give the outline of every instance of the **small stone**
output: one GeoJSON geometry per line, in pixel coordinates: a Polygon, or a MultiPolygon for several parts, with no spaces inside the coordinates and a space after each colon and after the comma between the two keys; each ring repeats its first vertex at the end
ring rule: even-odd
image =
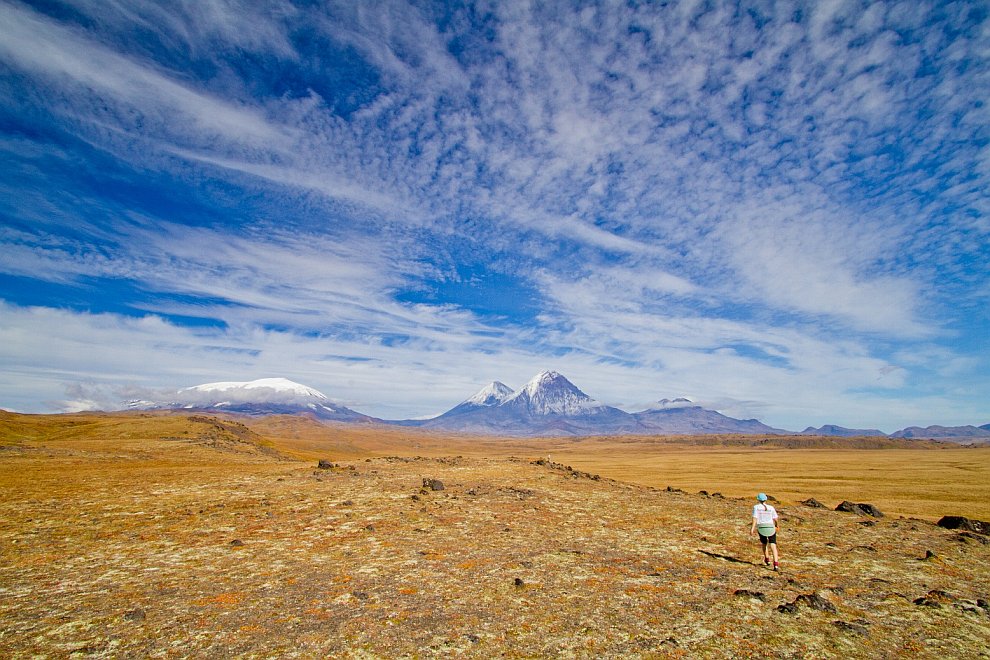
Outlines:
{"type": "Polygon", "coordinates": [[[929,560],[937,558],[937,554],[931,550],[926,550],[926,552],[925,556],[922,561],[929,560]]]}
{"type": "Polygon", "coordinates": [[[336,465],[330,461],[326,459],[320,459],[318,463],[318,468],[326,470],[327,469],[332,469],[336,465]]]}
{"type": "Polygon", "coordinates": [[[763,601],[767,600],[763,592],[757,592],[751,591],[747,589],[737,589],[734,593],[735,596],[754,598],[763,601]]]}
{"type": "Polygon", "coordinates": [[[428,488],[433,491],[440,491],[444,490],[444,484],[440,480],[433,478],[423,478],[423,487],[428,488]]]}
{"type": "Polygon", "coordinates": [[[231,547],[240,547],[244,546],[244,542],[239,539],[235,539],[230,542],[231,547]]]}
{"type": "Polygon", "coordinates": [[[798,606],[794,603],[787,603],[780,605],[776,608],[778,612],[789,614],[796,614],[798,610],[798,606]]]}
{"type": "Polygon", "coordinates": [[[518,587],[522,587],[526,584],[524,582],[521,578],[517,577],[514,580],[514,586],[518,587]]]}
{"type": "Polygon", "coordinates": [[[813,498],[806,499],[800,503],[807,507],[816,508],[827,508],[825,505],[813,498]]]}

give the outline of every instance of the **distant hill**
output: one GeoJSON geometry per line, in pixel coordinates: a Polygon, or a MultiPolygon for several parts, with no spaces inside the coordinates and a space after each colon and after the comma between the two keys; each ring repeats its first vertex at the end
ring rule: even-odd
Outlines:
{"type": "Polygon", "coordinates": [[[887,437],[887,434],[877,429],[851,429],[831,424],[827,424],[818,428],[808,427],[799,435],[808,435],[832,437],[887,437]]]}
{"type": "Polygon", "coordinates": [[[990,443],[990,425],[909,427],[888,435],[877,429],[856,429],[830,424],[795,432],[769,426],[756,419],[737,419],[697,404],[686,398],[662,399],[647,410],[631,413],[595,400],[558,372],[547,370],[539,373],[517,391],[501,382],[494,381],[441,415],[429,419],[383,420],[357,412],[335,402],[318,390],[285,378],[265,378],[243,382],[214,382],[181,389],[158,400],[134,400],[126,404],[130,410],[169,410],[234,413],[256,417],[276,415],[305,415],[324,422],[372,424],[420,428],[425,430],[483,435],[529,437],[620,435],[664,435],[681,436],[715,434],[736,435],[790,435],[844,438],[870,438],[933,439],[958,443],[990,443]]]}
{"type": "Polygon", "coordinates": [[[909,427],[893,433],[890,437],[901,438],[924,438],[944,440],[956,442],[967,442],[971,441],[984,442],[990,441],[990,429],[970,425],[949,427],[936,425],[932,425],[924,428],[915,426],[909,427]]]}

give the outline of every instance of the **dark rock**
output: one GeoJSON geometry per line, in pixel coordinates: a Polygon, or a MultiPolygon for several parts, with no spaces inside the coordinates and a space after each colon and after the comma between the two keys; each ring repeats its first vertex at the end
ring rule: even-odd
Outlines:
{"type": "Polygon", "coordinates": [[[778,502],[778,501],[775,497],[771,495],[767,495],[767,501],[772,502],[778,502]]]}
{"type": "Polygon", "coordinates": [[[848,501],[843,501],[834,509],[837,511],[849,512],[864,516],[871,516],[877,518],[883,517],[883,513],[878,508],[871,504],[865,503],[855,503],[848,501]]]}
{"type": "Polygon", "coordinates": [[[813,508],[827,508],[825,505],[813,498],[810,498],[800,503],[806,506],[813,508]]]}
{"type": "Polygon", "coordinates": [[[858,623],[853,623],[837,620],[832,622],[837,628],[845,632],[849,632],[865,636],[869,634],[868,630],[865,626],[858,623]]]}
{"type": "Polygon", "coordinates": [[[870,520],[865,520],[863,521],[859,521],[858,525],[859,524],[866,527],[871,527],[877,525],[876,521],[870,520]]]}
{"type": "Polygon", "coordinates": [[[795,605],[803,605],[815,610],[833,613],[837,611],[834,605],[829,601],[816,593],[799,595],[794,602],[795,605]]]}
{"type": "Polygon", "coordinates": [[[681,493],[685,492],[682,489],[678,489],[671,486],[667,486],[666,488],[666,492],[675,493],[681,493]]]}
{"type": "Polygon", "coordinates": [[[244,542],[239,539],[235,539],[230,542],[230,546],[236,547],[240,547],[244,546],[244,542]]]}
{"type": "Polygon", "coordinates": [[[720,499],[725,499],[725,496],[723,495],[719,492],[715,492],[711,494],[712,499],[713,498],[720,499]]]}
{"type": "Polygon", "coordinates": [[[946,529],[958,530],[962,530],[979,534],[990,535],[990,522],[975,520],[960,516],[944,516],[935,524],[946,529]]]}
{"type": "Polygon", "coordinates": [[[338,466],[336,464],[328,460],[324,459],[320,459],[318,463],[318,469],[331,469],[338,466]]]}
{"type": "Polygon", "coordinates": [[[351,500],[346,500],[342,502],[343,507],[344,506],[353,506],[354,504],[355,503],[351,500]]]}
{"type": "Polygon", "coordinates": [[[517,577],[514,580],[514,586],[518,587],[522,587],[526,584],[524,582],[521,578],[517,577]]]}
{"type": "Polygon", "coordinates": [[[937,558],[937,554],[934,552],[930,550],[926,550],[926,552],[925,556],[922,560],[922,561],[929,560],[937,558]]]}
{"type": "Polygon", "coordinates": [[[709,493],[705,490],[700,490],[698,494],[703,496],[708,497],[709,495],[709,493]]]}
{"type": "Polygon", "coordinates": [[[954,603],[957,600],[954,596],[942,590],[933,589],[929,591],[927,595],[915,599],[913,603],[917,605],[935,608],[940,608],[944,604],[954,603]]]}
{"type": "Polygon", "coordinates": [[[440,480],[433,478],[423,478],[423,488],[428,488],[433,491],[440,491],[444,490],[444,484],[440,480]]]}
{"type": "Polygon", "coordinates": [[[735,596],[754,598],[763,601],[767,600],[763,592],[757,592],[751,591],[747,589],[737,589],[734,593],[735,596]]]}
{"type": "Polygon", "coordinates": [[[369,595],[365,592],[357,591],[352,592],[352,596],[358,600],[365,601],[369,599],[369,595]]]}
{"type": "Polygon", "coordinates": [[[789,614],[796,614],[798,611],[798,607],[796,603],[787,603],[780,605],[776,608],[778,612],[789,614]]]}
{"type": "Polygon", "coordinates": [[[982,545],[990,545],[990,539],[986,536],[976,533],[966,531],[958,533],[956,538],[963,541],[972,540],[982,545]]]}
{"type": "Polygon", "coordinates": [[[421,497],[417,494],[413,494],[410,498],[414,501],[420,501],[421,497]]]}
{"type": "Polygon", "coordinates": [[[134,608],[136,609],[130,610],[123,615],[123,618],[128,621],[135,622],[140,622],[146,620],[146,613],[143,609],[139,608],[134,608]]]}
{"type": "Polygon", "coordinates": [[[375,531],[375,528],[373,524],[367,524],[364,529],[371,532],[375,531]]]}

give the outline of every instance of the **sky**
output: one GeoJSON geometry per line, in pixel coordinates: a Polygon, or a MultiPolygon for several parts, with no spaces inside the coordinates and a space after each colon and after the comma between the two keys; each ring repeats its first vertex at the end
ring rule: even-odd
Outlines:
{"type": "Polygon", "coordinates": [[[0,0],[0,407],[22,413],[114,409],[127,399],[208,382],[285,376],[363,413],[389,419],[439,415],[495,379],[517,388],[543,369],[557,370],[595,399],[631,412],[680,395],[726,414],[795,430],[828,423],[893,432],[906,426],[987,424],[990,418],[990,8],[986,2],[421,2],[236,2],[224,0],[0,0]]]}

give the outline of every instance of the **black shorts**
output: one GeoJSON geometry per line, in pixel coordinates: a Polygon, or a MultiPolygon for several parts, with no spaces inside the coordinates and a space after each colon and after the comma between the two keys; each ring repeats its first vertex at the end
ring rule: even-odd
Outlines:
{"type": "Polygon", "coordinates": [[[768,543],[773,544],[777,544],[777,534],[775,533],[770,536],[765,536],[761,533],[758,533],[762,545],[766,546],[768,543]]]}

